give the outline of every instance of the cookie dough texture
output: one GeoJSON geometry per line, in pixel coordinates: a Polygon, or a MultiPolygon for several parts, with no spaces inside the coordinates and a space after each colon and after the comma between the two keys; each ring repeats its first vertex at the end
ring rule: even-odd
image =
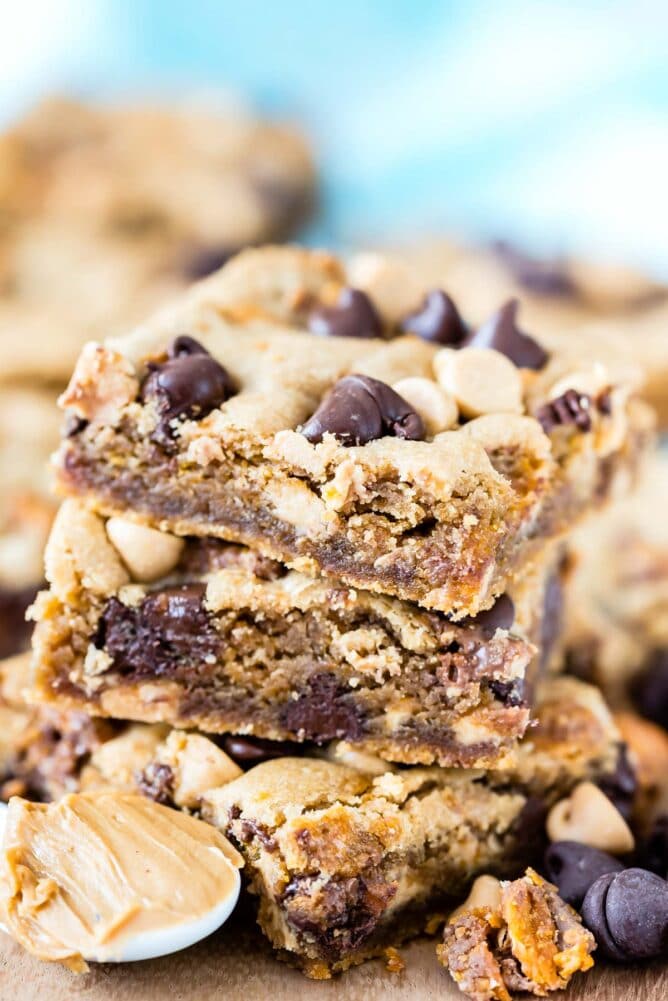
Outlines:
{"type": "MultiPolygon", "coordinates": [[[[236,545],[217,540],[189,538],[174,555],[174,565],[162,578],[145,583],[129,574],[137,562],[123,535],[123,560],[115,545],[117,518],[106,521],[75,500],[67,500],[59,511],[45,558],[50,591],[42,593],[35,605],[34,683],[40,698],[54,705],[88,713],[222,733],[243,733],[276,740],[327,742],[341,737],[365,752],[404,762],[479,765],[496,763],[509,753],[529,723],[536,678],[550,658],[549,639],[559,622],[550,596],[560,587],[558,555],[550,550],[543,561],[528,568],[491,610],[460,624],[402,601],[308,577],[236,545]]],[[[170,547],[174,536],[142,528],[158,538],[163,534],[170,547]]]]}
{"type": "Polygon", "coordinates": [[[78,972],[87,969],[84,956],[99,961],[117,959],[135,936],[164,931],[203,917],[228,897],[236,898],[241,857],[219,831],[197,819],[159,805],[139,795],[112,791],[67,795],[54,804],[34,804],[18,798],[10,800],[0,860],[0,916],[12,937],[41,960],[61,962],[78,972]]]}
{"type": "Polygon", "coordinates": [[[62,403],[81,419],[79,430],[64,441],[58,459],[59,487],[109,515],[127,515],[178,535],[216,536],[243,543],[308,574],[333,577],[347,585],[403,598],[461,618],[489,607],[523,565],[579,517],[625,483],[651,430],[647,411],[633,398],[634,370],[601,341],[555,350],[541,371],[510,369],[523,386],[522,413],[493,412],[418,441],[386,435],[350,448],[328,432],[315,444],[299,431],[340,378],[355,372],[391,385],[405,378],[437,378],[434,366],[439,347],[411,335],[392,338],[318,337],[305,332],[314,303],[334,300],[347,281],[342,265],[326,255],[286,247],[244,252],[168,310],[128,337],[85,348],[62,403]],[[159,399],[144,391],[148,363],[159,366],[185,333],[223,369],[235,391],[204,409],[194,398],[185,412],[164,423],[159,399]],[[586,430],[563,421],[546,435],[535,415],[567,381],[591,384],[590,419],[586,430]]]}
{"type": "Polygon", "coordinates": [[[203,815],[225,831],[244,856],[251,890],[259,897],[259,923],[276,949],[312,977],[325,978],[382,951],[386,945],[423,929],[428,916],[464,894],[473,877],[484,872],[511,877],[524,870],[528,854],[539,852],[545,809],[582,777],[598,778],[615,767],[617,734],[596,690],[567,678],[550,682],[541,695],[536,726],[521,746],[515,765],[501,772],[430,768],[395,769],[378,776],[326,760],[286,758],[260,764],[238,779],[202,797],[203,815]]]}
{"type": "Polygon", "coordinates": [[[95,106],[57,98],[41,104],[0,137],[0,351],[3,381],[17,377],[66,380],[83,341],[126,329],[180,288],[219,266],[227,256],[246,245],[291,235],[308,212],[314,193],[314,168],[306,142],[290,126],[261,121],[233,105],[95,106]]]}

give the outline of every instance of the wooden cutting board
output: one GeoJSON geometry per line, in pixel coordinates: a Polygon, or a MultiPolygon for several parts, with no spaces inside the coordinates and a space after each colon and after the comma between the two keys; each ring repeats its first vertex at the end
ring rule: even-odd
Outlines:
{"type": "MultiPolygon", "coordinates": [[[[229,926],[199,945],[177,955],[144,963],[94,966],[89,974],[77,976],[55,965],[41,963],[28,956],[5,935],[0,934],[0,1001],[335,1001],[465,1001],[436,960],[433,941],[418,941],[400,950],[407,967],[402,974],[389,974],[381,961],[369,962],[329,982],[313,982],[273,958],[267,943],[250,927],[240,930],[229,926]]],[[[570,1001],[668,1001],[668,962],[627,969],[600,966],[573,981],[569,990],[550,997],[570,1001]]]]}

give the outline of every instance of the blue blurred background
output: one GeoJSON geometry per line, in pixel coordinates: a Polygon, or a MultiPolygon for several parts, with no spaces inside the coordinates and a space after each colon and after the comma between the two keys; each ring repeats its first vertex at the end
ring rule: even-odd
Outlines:
{"type": "Polygon", "coordinates": [[[310,238],[327,243],[363,242],[424,232],[513,238],[542,251],[574,249],[608,259],[637,263],[668,276],[668,4],[663,0],[555,2],[551,0],[375,0],[329,4],[297,0],[204,0],[188,3],[165,0],[5,0],[0,48],[0,115],[7,120],[42,93],[55,89],[81,95],[180,94],[224,87],[269,111],[301,120],[313,136],[325,181],[324,212],[310,238]]]}

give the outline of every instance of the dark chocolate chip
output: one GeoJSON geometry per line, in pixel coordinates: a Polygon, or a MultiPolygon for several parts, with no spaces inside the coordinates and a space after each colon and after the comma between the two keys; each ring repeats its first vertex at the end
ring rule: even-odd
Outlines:
{"type": "Polygon", "coordinates": [[[145,796],[163,805],[169,805],[173,802],[174,784],[174,771],[169,765],[153,761],[135,775],[135,779],[140,792],[145,796]]]}
{"type": "Polygon", "coordinates": [[[337,303],[334,307],[318,306],[308,316],[309,331],[318,336],[351,337],[362,338],[377,338],[383,336],[383,328],[381,319],[369,297],[363,291],[352,288],[344,288],[340,293],[337,303]]]}
{"type": "Polygon", "coordinates": [[[439,288],[428,292],[419,309],[405,316],[399,323],[399,328],[403,333],[415,335],[425,340],[443,345],[459,345],[469,333],[451,297],[439,288]]]}
{"type": "Polygon", "coordinates": [[[250,736],[229,734],[224,736],[221,741],[222,748],[237,764],[246,769],[262,762],[277,758],[297,755],[303,752],[301,745],[292,742],[274,741],[250,736]]]}
{"type": "Polygon", "coordinates": [[[638,865],[668,879],[668,814],[658,816],[654,822],[648,835],[639,843],[636,857],[638,865]]]}
{"type": "Polygon", "coordinates": [[[629,868],[615,876],[610,883],[606,897],[605,910],[607,925],[616,944],[629,959],[645,959],[663,955],[668,948],[668,883],[656,874],[637,868],[629,868]]]}
{"type": "Polygon", "coordinates": [[[283,725],[300,739],[306,739],[321,743],[336,739],[346,739],[357,740],[363,736],[365,714],[356,697],[354,691],[345,686],[341,686],[333,674],[326,672],[311,675],[308,684],[308,689],[295,699],[288,702],[280,715],[283,725]]]}
{"type": "Polygon", "coordinates": [[[587,891],[582,907],[582,917],[585,924],[593,933],[604,956],[620,962],[647,959],[664,955],[668,949],[668,883],[656,874],[640,868],[629,868],[617,873],[610,873],[600,876],[587,891]]]}
{"type": "Polygon", "coordinates": [[[599,787],[612,802],[627,821],[632,817],[638,786],[638,782],[635,770],[629,759],[627,746],[621,743],[619,746],[616,766],[614,772],[601,778],[597,783],[599,787]]]}
{"type": "Polygon", "coordinates": [[[193,281],[201,279],[220,269],[232,257],[242,248],[229,245],[221,245],[217,246],[205,246],[192,249],[185,255],[181,269],[186,278],[193,281]]]}
{"type": "Polygon", "coordinates": [[[536,411],[535,416],[547,435],[555,428],[561,426],[575,425],[578,429],[584,432],[590,431],[592,426],[591,413],[592,402],[591,397],[574,389],[569,389],[565,393],[543,405],[536,411]]]}
{"type": "Polygon", "coordinates": [[[606,918],[606,901],[609,888],[616,875],[615,873],[609,873],[599,876],[587,891],[581,909],[581,916],[584,924],[592,933],[596,940],[599,952],[606,958],[618,962],[625,962],[627,957],[624,951],[619,948],[613,937],[606,918]]]}
{"type": "Polygon", "coordinates": [[[516,321],[519,301],[512,299],[507,302],[489,319],[475,331],[469,334],[463,343],[463,347],[489,348],[499,351],[511,360],[516,366],[536,370],[543,368],[548,360],[548,354],[534,339],[519,329],[516,321]]]}
{"type": "Polygon", "coordinates": [[[0,658],[8,657],[28,647],[33,624],[26,621],[26,611],[34,600],[39,589],[38,586],[13,589],[9,587],[0,586],[0,658]]]}
{"type": "Polygon", "coordinates": [[[641,672],[635,677],[631,685],[631,696],[640,714],[668,730],[668,648],[657,648],[651,654],[641,672]]]}
{"type": "Polygon", "coordinates": [[[566,649],[564,667],[565,673],[588,683],[595,683],[600,652],[600,640],[594,636],[582,640],[575,646],[566,649]]]}
{"type": "Polygon", "coordinates": [[[184,664],[202,664],[219,650],[220,636],[211,621],[203,603],[206,588],[204,584],[185,584],[150,593],[138,606],[127,606],[114,597],[110,599],[99,621],[97,632],[93,640],[95,646],[106,651],[112,659],[111,670],[138,677],[167,675],[183,668],[184,664]]]}
{"type": "Polygon", "coordinates": [[[579,292],[572,277],[568,272],[564,263],[558,260],[538,259],[530,256],[519,250],[507,241],[495,241],[492,248],[510,271],[518,284],[532,293],[553,297],[575,297],[579,292]]]}
{"type": "Polygon", "coordinates": [[[66,415],[62,432],[64,438],[73,438],[87,427],[89,422],[85,419],[80,417],[74,413],[71,412],[66,415]]]}
{"type": "Polygon", "coordinates": [[[544,859],[544,868],[546,877],[558,887],[560,896],[568,903],[578,910],[589,888],[599,877],[607,873],[621,872],[625,866],[612,856],[593,847],[573,841],[558,841],[550,845],[546,851],[544,859]]]}
{"type": "Polygon", "coordinates": [[[562,634],[564,603],[564,591],[561,573],[557,571],[550,575],[545,588],[543,604],[543,615],[541,625],[541,640],[540,667],[541,671],[547,667],[558,640],[562,634]]]}
{"type": "Polygon", "coordinates": [[[168,352],[168,360],[163,363],[149,363],[149,374],[144,379],[141,390],[141,401],[155,401],[160,415],[160,421],[156,438],[164,441],[172,437],[171,422],[177,418],[188,418],[203,417],[235,393],[234,383],[226,370],[208,353],[204,347],[191,337],[182,336],[175,339],[168,352]]]}
{"type": "Polygon", "coordinates": [[[506,593],[497,598],[493,606],[480,612],[475,616],[469,616],[458,621],[460,625],[480,628],[484,634],[491,638],[498,629],[511,630],[515,617],[515,610],[513,601],[506,593]]]}
{"type": "Polygon", "coordinates": [[[505,705],[511,707],[519,707],[527,705],[526,696],[526,688],[525,679],[517,678],[509,681],[491,680],[488,682],[487,686],[497,699],[505,705]]]}
{"type": "Polygon", "coordinates": [[[424,440],[425,429],[421,418],[401,396],[385,383],[367,376],[354,374],[344,377],[335,384],[316,411],[301,429],[301,433],[312,443],[321,442],[325,433],[331,433],[346,446],[361,445],[388,435],[410,440],[424,440]]]}

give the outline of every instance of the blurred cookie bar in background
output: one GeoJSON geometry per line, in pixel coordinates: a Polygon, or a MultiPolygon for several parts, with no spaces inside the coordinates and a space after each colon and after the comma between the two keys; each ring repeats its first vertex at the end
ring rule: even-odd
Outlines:
{"type": "Polygon", "coordinates": [[[38,106],[0,139],[0,380],[16,377],[67,379],[83,341],[129,328],[174,291],[213,270],[240,247],[294,235],[314,204],[315,172],[309,148],[301,135],[289,126],[261,121],[240,112],[192,106],[175,107],[139,105],[103,108],[55,98],[38,106]]]}
{"type": "Polygon", "coordinates": [[[23,386],[1,386],[0,391],[0,479],[3,488],[0,497],[0,657],[6,656],[26,646],[29,638],[29,626],[25,619],[25,613],[43,580],[43,551],[55,510],[55,501],[49,493],[48,457],[56,442],[61,421],[55,405],[53,391],[45,388],[29,389],[23,386]]]}
{"type": "Polygon", "coordinates": [[[613,505],[576,531],[572,545],[574,567],[567,591],[567,630],[568,664],[571,672],[600,685],[614,708],[625,710],[632,707],[648,718],[668,729],[668,523],[666,519],[666,504],[668,500],[668,455],[659,451],[647,464],[640,486],[632,496],[613,505]]]}
{"type": "Polygon", "coordinates": [[[29,634],[24,614],[43,578],[42,552],[55,508],[47,492],[46,463],[57,443],[59,420],[54,400],[70,373],[82,342],[113,331],[125,331],[177,289],[219,267],[228,256],[243,246],[294,235],[314,202],[315,174],[310,151],[300,134],[287,125],[264,122],[236,110],[137,106],[99,107],[54,98],[41,104],[0,137],[0,471],[4,488],[0,505],[0,657],[24,648],[29,634]]]}

